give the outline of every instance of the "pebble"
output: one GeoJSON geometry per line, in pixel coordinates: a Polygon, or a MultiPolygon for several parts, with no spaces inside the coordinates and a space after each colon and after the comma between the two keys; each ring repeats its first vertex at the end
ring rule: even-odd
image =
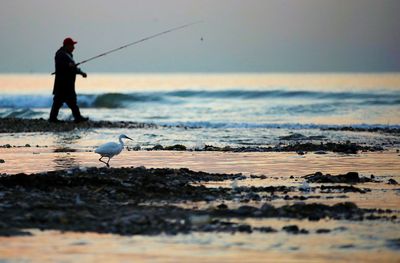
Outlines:
{"type": "Polygon", "coordinates": [[[332,231],[329,229],[317,229],[316,232],[318,234],[322,234],[329,233],[332,231]]]}
{"type": "Polygon", "coordinates": [[[225,204],[223,203],[219,205],[216,207],[219,209],[228,209],[228,206],[225,204]]]}
{"type": "Polygon", "coordinates": [[[395,185],[399,184],[398,183],[397,181],[393,179],[389,179],[388,182],[388,184],[395,185]]]}
{"type": "Polygon", "coordinates": [[[251,226],[246,224],[241,224],[243,225],[239,225],[237,229],[238,229],[239,233],[240,232],[252,233],[253,231],[252,232],[252,228],[251,226]]]}
{"type": "Polygon", "coordinates": [[[310,232],[304,229],[298,229],[300,228],[296,225],[288,225],[286,226],[285,226],[281,229],[289,233],[294,234],[307,234],[310,232]]]}
{"type": "Polygon", "coordinates": [[[208,215],[191,215],[189,219],[191,223],[191,224],[196,225],[204,225],[210,223],[211,219],[212,218],[208,215]]]}

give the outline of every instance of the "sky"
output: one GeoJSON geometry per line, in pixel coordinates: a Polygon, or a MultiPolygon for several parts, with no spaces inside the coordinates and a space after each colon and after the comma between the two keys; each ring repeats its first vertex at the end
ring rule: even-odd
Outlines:
{"type": "Polygon", "coordinates": [[[394,0],[141,0],[71,0],[65,1],[43,0],[0,0],[0,72],[11,73],[17,72],[36,73],[52,72],[54,68],[54,54],[61,45],[64,38],[70,36],[78,41],[73,57],[78,62],[103,52],[177,26],[196,21],[204,22],[167,34],[89,62],[81,66],[86,72],[126,72],[130,73],[155,72],[400,72],[400,0],[394,0]]]}

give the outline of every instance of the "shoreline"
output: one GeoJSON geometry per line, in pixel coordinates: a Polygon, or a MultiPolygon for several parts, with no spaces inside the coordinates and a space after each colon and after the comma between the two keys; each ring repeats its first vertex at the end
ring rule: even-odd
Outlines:
{"type": "Polygon", "coordinates": [[[90,120],[86,122],[76,123],[72,121],[63,121],[59,123],[51,123],[47,120],[42,118],[38,119],[5,118],[0,118],[0,133],[15,133],[38,132],[62,132],[71,131],[75,129],[83,129],[106,128],[126,128],[130,129],[151,128],[157,128],[158,126],[154,124],[148,123],[144,123],[125,121],[92,121],[90,120]]]}
{"type": "MultiPolygon", "coordinates": [[[[96,121],[90,120],[86,122],[77,123],[65,120],[58,123],[49,123],[47,119],[40,118],[36,119],[10,118],[0,118],[0,133],[11,133],[34,132],[58,132],[71,131],[75,129],[113,128],[135,129],[146,128],[168,127],[172,127],[186,129],[197,129],[200,127],[192,127],[180,125],[173,126],[163,125],[159,125],[152,123],[148,123],[128,121],[102,121],[104,120],[96,121]]],[[[383,124],[382,127],[360,127],[357,125],[332,125],[333,127],[326,126],[328,127],[316,128],[322,131],[339,131],[360,132],[377,133],[395,135],[395,136],[400,135],[400,128],[397,127],[399,125],[394,125],[395,127],[385,127],[383,124]]],[[[301,140],[314,139],[303,137],[305,138],[288,137],[289,140],[301,140]]],[[[276,129],[280,129],[279,125],[277,125],[276,129]]]]}

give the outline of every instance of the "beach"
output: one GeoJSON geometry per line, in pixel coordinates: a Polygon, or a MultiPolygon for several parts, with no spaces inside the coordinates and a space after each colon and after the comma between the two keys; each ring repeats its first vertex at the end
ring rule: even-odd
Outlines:
{"type": "Polygon", "coordinates": [[[305,262],[309,263],[364,262],[400,263],[400,33],[400,0],[352,0],[346,1],[310,0],[288,1],[273,0],[131,1],[62,1],[40,0],[36,1],[0,1],[0,263],[41,262],[83,263],[100,262],[190,263],[215,262],[305,262]]]}
{"type": "Polygon", "coordinates": [[[4,90],[0,104],[0,258],[6,262],[90,262],[97,261],[120,262],[129,261],[154,262],[304,262],[398,262],[400,258],[399,219],[400,214],[399,195],[400,169],[399,74],[356,75],[271,75],[265,74],[221,75],[100,75],[101,82],[82,85],[81,110],[91,121],[76,124],[69,117],[69,108],[62,109],[60,116],[62,123],[49,124],[47,120],[51,99],[45,88],[37,88],[47,81],[45,76],[13,75],[1,76],[4,90]],[[118,142],[119,134],[126,134],[134,140],[126,140],[123,151],[111,159],[109,168],[97,160],[101,157],[93,151],[100,145],[109,141],[118,142]],[[15,83],[25,83],[25,88],[14,91],[15,83]],[[93,91],[102,82],[103,87],[93,91]]]}
{"type": "MultiPolygon", "coordinates": [[[[295,141],[285,139],[287,144],[302,145],[307,148],[261,151],[254,147],[240,152],[227,148],[172,150],[145,148],[140,149],[129,143],[121,154],[110,161],[112,168],[107,168],[98,161],[91,144],[99,144],[88,134],[93,130],[117,133],[133,133],[139,129],[158,129],[154,126],[118,127],[119,123],[109,123],[107,128],[79,127],[79,124],[66,123],[75,127],[72,131],[54,132],[2,133],[2,140],[9,139],[0,149],[1,165],[0,191],[2,200],[0,253],[5,261],[28,260],[32,262],[76,261],[89,262],[100,260],[117,261],[173,262],[190,260],[196,262],[232,262],[247,261],[250,257],[252,262],[301,261],[333,262],[344,261],[374,262],[379,259],[385,262],[397,262],[399,258],[398,249],[399,201],[398,182],[400,177],[399,154],[396,147],[361,149],[354,153],[323,151],[307,151],[309,140],[295,141]],[[328,178],[343,178],[337,181],[328,178]]],[[[387,134],[370,131],[349,131],[373,138],[388,136],[393,144],[397,135],[395,130],[387,134]]],[[[312,144],[320,145],[313,137],[312,144]]],[[[320,135],[331,132],[320,130],[320,135]]]]}

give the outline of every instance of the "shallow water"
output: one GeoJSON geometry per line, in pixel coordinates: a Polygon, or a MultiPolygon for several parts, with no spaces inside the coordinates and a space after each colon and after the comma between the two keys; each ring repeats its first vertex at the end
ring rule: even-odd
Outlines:
{"type": "MultiPolygon", "coordinates": [[[[293,152],[251,152],[247,153],[215,152],[173,151],[125,151],[110,160],[111,167],[120,167],[141,166],[159,168],[186,168],[208,172],[223,173],[235,173],[266,175],[272,177],[288,177],[292,175],[305,175],[319,171],[326,173],[336,174],[356,171],[366,176],[374,175],[387,176],[400,176],[400,168],[399,155],[396,151],[373,152],[351,155],[335,153],[322,154],[309,153],[305,155],[299,155],[293,152]]],[[[0,153],[5,162],[0,167],[0,172],[4,173],[13,174],[22,172],[27,173],[43,172],[58,169],[68,169],[80,167],[101,167],[105,165],[98,161],[98,155],[88,151],[71,152],[69,148],[62,148],[64,152],[55,152],[58,148],[47,147],[43,148],[29,147],[22,147],[18,148],[0,148],[0,153]]]]}
{"type": "Polygon", "coordinates": [[[281,220],[271,219],[259,221],[258,225],[269,226],[279,229],[284,226],[294,224],[301,225],[311,233],[295,235],[280,231],[276,233],[229,234],[221,233],[194,233],[185,235],[165,236],[135,236],[129,237],[103,234],[48,231],[41,232],[36,230],[31,230],[35,236],[6,238],[0,236],[0,259],[9,262],[77,262],[138,262],[286,262],[378,262],[397,262],[400,258],[397,247],[392,240],[398,238],[396,232],[398,228],[395,224],[389,223],[379,226],[379,231],[376,230],[378,224],[369,222],[338,222],[330,221],[314,223],[291,220],[281,220]],[[319,234],[315,233],[316,229],[331,229],[331,233],[319,234]]]}
{"type": "Polygon", "coordinates": [[[77,129],[72,132],[63,132],[53,133],[47,132],[25,133],[6,133],[0,134],[0,146],[8,144],[19,147],[28,144],[32,146],[59,148],[63,148],[67,147],[76,151],[89,151],[93,150],[98,146],[106,142],[113,141],[118,142],[118,136],[121,134],[127,134],[134,141],[125,141],[126,145],[132,148],[138,146],[143,149],[147,149],[159,144],[163,146],[171,146],[177,144],[185,145],[189,149],[203,149],[206,145],[210,145],[222,147],[228,146],[233,147],[264,147],[275,146],[279,144],[292,144],[310,142],[315,144],[331,142],[342,143],[349,141],[356,144],[374,146],[380,146],[386,149],[400,149],[400,137],[394,134],[387,134],[367,132],[333,131],[316,129],[288,128],[199,128],[191,129],[176,127],[159,127],[157,128],[129,129],[91,129],[87,130],[83,129],[79,130],[77,129]],[[280,138],[294,134],[300,134],[308,138],[318,138],[316,139],[292,140],[286,140],[280,138]]]}

